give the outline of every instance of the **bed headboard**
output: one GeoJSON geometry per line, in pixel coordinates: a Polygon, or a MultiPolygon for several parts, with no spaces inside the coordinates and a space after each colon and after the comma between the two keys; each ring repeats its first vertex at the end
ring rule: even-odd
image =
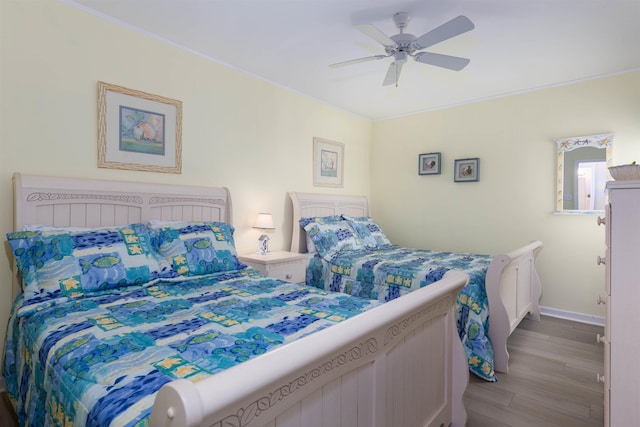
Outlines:
{"type": "MultiPolygon", "coordinates": [[[[232,224],[232,205],[228,188],[132,182],[25,175],[16,172],[13,177],[14,193],[14,230],[22,230],[22,226],[36,224],[56,226],[94,227],[144,223],[152,219],[162,220],[217,221],[232,224]]],[[[14,285],[17,286],[17,277],[14,277],[14,285]]]]}
{"type": "Polygon", "coordinates": [[[293,215],[291,252],[307,253],[306,236],[305,231],[299,224],[299,219],[307,217],[318,217],[343,214],[356,217],[369,216],[369,207],[367,198],[364,196],[357,196],[330,194],[311,193],[289,192],[293,207],[293,215]]]}

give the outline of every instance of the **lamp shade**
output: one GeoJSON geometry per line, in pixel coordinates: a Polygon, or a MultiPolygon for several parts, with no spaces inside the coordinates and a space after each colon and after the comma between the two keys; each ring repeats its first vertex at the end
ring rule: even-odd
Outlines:
{"type": "Polygon", "coordinates": [[[273,220],[272,214],[268,213],[259,213],[257,216],[254,226],[254,228],[265,229],[273,229],[275,228],[273,220]]]}

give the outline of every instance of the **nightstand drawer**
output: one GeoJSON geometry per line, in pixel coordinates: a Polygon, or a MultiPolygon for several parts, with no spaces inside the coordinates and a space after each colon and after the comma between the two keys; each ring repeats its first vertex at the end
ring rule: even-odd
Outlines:
{"type": "Polygon", "coordinates": [[[266,274],[271,277],[274,277],[288,282],[297,283],[305,282],[305,270],[304,259],[287,262],[283,262],[268,266],[266,274]]]}
{"type": "Polygon", "coordinates": [[[282,251],[276,251],[266,255],[252,254],[248,254],[239,256],[240,261],[256,269],[265,275],[293,283],[304,283],[306,274],[306,262],[307,256],[302,254],[282,251]]]}

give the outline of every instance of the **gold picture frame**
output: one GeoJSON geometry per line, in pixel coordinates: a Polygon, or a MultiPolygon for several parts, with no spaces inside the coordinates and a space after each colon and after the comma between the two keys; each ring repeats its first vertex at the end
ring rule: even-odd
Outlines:
{"type": "Polygon", "coordinates": [[[343,187],[344,155],[344,144],[339,142],[322,139],[314,136],[313,143],[313,186],[338,187],[343,187]]]}
{"type": "Polygon", "coordinates": [[[177,100],[98,81],[98,167],[107,168],[169,173],[182,173],[181,142],[182,102],[177,100]]]}

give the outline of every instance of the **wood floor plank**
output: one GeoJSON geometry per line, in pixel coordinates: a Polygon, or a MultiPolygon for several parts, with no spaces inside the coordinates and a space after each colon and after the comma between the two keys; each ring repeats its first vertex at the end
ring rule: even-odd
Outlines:
{"type": "Polygon", "coordinates": [[[474,387],[468,387],[466,394],[467,397],[473,397],[474,400],[485,401],[496,403],[505,407],[509,405],[514,396],[514,393],[496,385],[497,384],[487,382],[475,376],[469,378],[470,384],[474,383],[474,387]]]}
{"type": "Polygon", "coordinates": [[[8,395],[5,391],[0,394],[0,427],[18,427],[18,421],[12,406],[8,395]]]}
{"type": "Polygon", "coordinates": [[[540,322],[524,319],[509,339],[510,374],[498,374],[498,383],[488,383],[475,377],[471,379],[464,399],[468,414],[468,427],[500,426],[527,427],[556,426],[568,427],[577,426],[602,426],[604,417],[604,387],[596,381],[596,373],[603,370],[603,346],[595,342],[595,335],[604,333],[602,327],[543,316],[540,322]]]}

